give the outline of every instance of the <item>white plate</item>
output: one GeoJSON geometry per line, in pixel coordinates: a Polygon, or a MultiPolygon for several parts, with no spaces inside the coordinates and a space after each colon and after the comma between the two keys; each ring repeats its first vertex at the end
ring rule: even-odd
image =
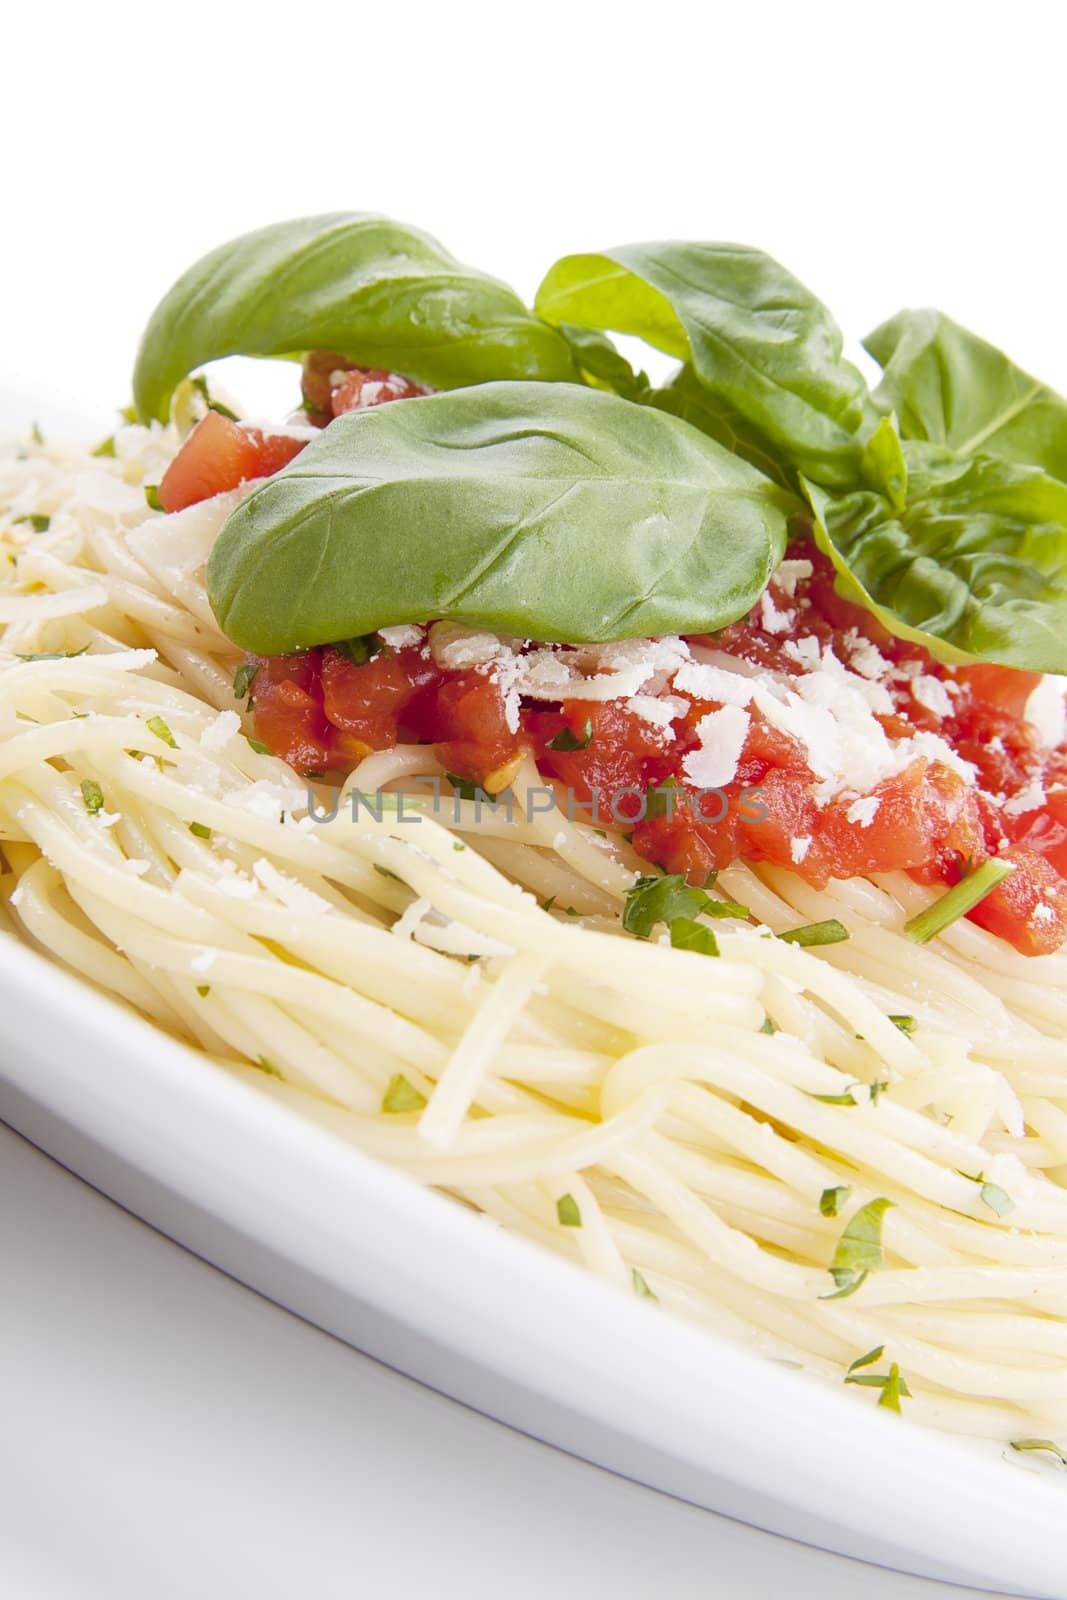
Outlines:
{"type": "Polygon", "coordinates": [[[805,1542],[922,1575],[1020,1594],[1067,1600],[1067,1482],[1029,1462],[955,1444],[622,1295],[372,1161],[266,1099],[12,939],[0,934],[0,1116],[137,1214],[247,1284],[381,1360],[517,1428],[656,1488],[805,1542]]]}

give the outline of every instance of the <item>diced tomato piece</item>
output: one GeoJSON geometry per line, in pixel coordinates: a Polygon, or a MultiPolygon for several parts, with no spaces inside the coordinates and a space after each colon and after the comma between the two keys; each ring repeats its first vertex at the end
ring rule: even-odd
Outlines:
{"type": "Polygon", "coordinates": [[[265,434],[258,430],[245,427],[210,409],[194,428],[169,466],[159,486],[159,498],[165,512],[174,512],[239,486],[244,481],[273,474],[289,463],[307,441],[284,434],[265,434]]]}
{"type": "Polygon", "coordinates": [[[793,869],[801,863],[805,878],[816,887],[823,887],[833,872],[820,832],[819,813],[804,775],[799,771],[773,768],[764,773],[757,782],[759,811],[751,811],[739,820],[738,830],[742,852],[747,859],[772,863],[793,869]],[[793,848],[797,840],[804,841],[800,863],[794,859],[793,848]]]}
{"type": "Polygon", "coordinates": [[[382,650],[365,663],[357,664],[339,650],[328,648],[322,654],[322,689],[325,714],[334,727],[342,730],[364,747],[365,752],[393,747],[398,741],[404,711],[434,674],[426,669],[417,651],[394,652],[382,650]]]}
{"type": "Polygon", "coordinates": [[[298,771],[323,770],[331,765],[333,745],[332,731],[324,713],[319,668],[319,651],[311,651],[295,655],[248,658],[257,668],[252,685],[257,736],[273,751],[298,771]]]}
{"type": "Polygon", "coordinates": [[[561,712],[537,712],[530,718],[539,749],[539,767],[569,786],[579,804],[589,804],[597,792],[603,803],[603,821],[611,824],[610,800],[616,795],[618,815],[635,817],[641,808],[638,796],[619,796],[621,789],[646,789],[646,771],[653,748],[650,744],[648,726],[618,702],[564,701],[561,712]],[[564,750],[551,747],[564,734],[583,748],[564,750]]]}
{"type": "Polygon", "coordinates": [[[475,781],[494,793],[507,787],[527,746],[519,734],[509,728],[503,694],[498,684],[484,674],[469,671],[446,681],[437,693],[435,707],[437,755],[446,770],[475,781]]]}
{"type": "Polygon", "coordinates": [[[331,401],[335,376],[352,370],[355,364],[337,352],[329,350],[316,350],[307,354],[303,360],[301,386],[305,409],[310,421],[319,426],[325,426],[333,417],[331,401]]]}
{"type": "Polygon", "coordinates": [[[335,417],[351,410],[364,409],[397,400],[424,396],[431,392],[412,380],[385,370],[352,368],[332,390],[331,399],[332,412],[335,417]]]}
{"type": "Polygon", "coordinates": [[[1067,938],[1067,883],[1044,857],[1017,846],[1003,852],[1003,858],[1015,862],[1016,870],[1004,880],[969,913],[970,920],[1007,941],[1023,954],[1029,956],[1053,953],[1067,938]]]}

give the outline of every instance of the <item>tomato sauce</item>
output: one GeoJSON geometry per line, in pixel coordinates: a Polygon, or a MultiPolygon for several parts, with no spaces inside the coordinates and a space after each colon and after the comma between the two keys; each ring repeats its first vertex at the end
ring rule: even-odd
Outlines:
{"type": "MultiPolygon", "coordinates": [[[[573,698],[553,703],[509,693],[492,666],[441,666],[418,629],[385,630],[395,641],[361,641],[358,648],[325,646],[290,657],[248,658],[258,668],[252,687],[258,736],[299,771],[347,770],[368,752],[411,741],[431,743],[446,770],[497,793],[510,783],[524,755],[532,754],[544,779],[563,785],[600,825],[627,831],[640,857],[695,881],[739,858],[788,867],[819,888],[831,880],[905,869],[921,882],[949,886],[993,855],[1013,862],[1015,869],[969,916],[1025,954],[1049,953],[1067,941],[1067,743],[1043,744],[1040,728],[1025,715],[1039,676],[993,665],[945,666],[918,645],[893,637],[872,616],[836,595],[832,568],[811,543],[800,540],[755,611],[716,635],[687,642],[750,675],[795,685],[827,653],[850,672],[881,684],[877,719],[890,741],[919,740],[912,758],[861,793],[821,794],[809,747],[753,709],[730,781],[713,792],[700,790],[686,771],[686,759],[701,746],[700,723],[722,703],[689,695],[671,698],[669,722],[653,723],[626,701],[573,698]]],[[[327,351],[305,362],[304,393],[309,415],[324,425],[345,410],[426,392],[405,378],[360,369],[327,351]]],[[[234,453],[211,414],[199,425],[168,473],[169,478],[205,424],[234,453]]],[[[234,470],[224,450],[226,480],[234,470]]]]}

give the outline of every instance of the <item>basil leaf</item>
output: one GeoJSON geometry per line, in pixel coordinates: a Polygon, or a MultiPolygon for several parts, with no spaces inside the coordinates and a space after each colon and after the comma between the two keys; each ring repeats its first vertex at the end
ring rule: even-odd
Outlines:
{"type": "Polygon", "coordinates": [[[651,393],[651,384],[645,372],[636,373],[631,365],[606,335],[596,330],[563,323],[559,330],[570,345],[573,357],[583,379],[592,386],[602,388],[636,402],[644,402],[651,393]]]}
{"type": "MultiPolygon", "coordinates": [[[[846,1204],[851,1192],[851,1187],[842,1185],[825,1189],[820,1196],[820,1213],[826,1217],[836,1217],[842,1205],[846,1204]]],[[[881,1353],[880,1349],[871,1359],[877,1359],[881,1353]]],[[[865,1363],[861,1362],[853,1365],[861,1365],[865,1363]]]]}
{"type": "Polygon", "coordinates": [[[909,475],[905,509],[897,512],[884,495],[866,488],[836,497],[812,482],[804,485],[815,516],[815,538],[837,568],[839,592],[867,608],[895,635],[921,643],[942,661],[977,659],[1039,672],[1067,672],[1067,486],[1037,469],[981,456],[962,463],[928,446],[907,443],[902,447],[909,475]]]}
{"type": "Polygon", "coordinates": [[[884,1251],[882,1233],[884,1214],[894,1203],[885,1198],[878,1198],[861,1207],[849,1221],[839,1241],[829,1270],[836,1287],[835,1293],[819,1298],[834,1299],[849,1296],[858,1289],[871,1271],[884,1265],[884,1251]]]}
{"type": "Polygon", "coordinates": [[[795,490],[796,476],[784,459],[753,425],[722,397],[704,388],[691,365],[685,363],[667,383],[651,393],[650,403],[688,422],[713,438],[727,449],[748,461],[773,481],[788,490],[795,490]]]}
{"type": "Polygon", "coordinates": [[[582,737],[578,738],[567,725],[553,738],[547,742],[547,748],[563,753],[585,750],[593,743],[593,731],[591,719],[587,718],[583,727],[582,737]]]}
{"type": "Polygon", "coordinates": [[[825,306],[781,265],[758,250],[731,244],[668,242],[624,246],[596,253],[565,256],[551,268],[536,295],[535,308],[546,320],[635,335],[691,366],[702,387],[743,419],[787,461],[822,483],[847,484],[855,480],[859,458],[854,435],[864,419],[865,384],[859,372],[842,358],[843,337],[825,306]]]}
{"type": "Polygon", "coordinates": [[[1019,368],[1004,353],[937,310],[903,310],[869,334],[864,346],[885,370],[874,400],[896,411],[905,438],[929,441],[963,457],[980,452],[1014,462],[1038,466],[1051,476],[1067,481],[1067,399],[1019,368]]]}
{"type": "Polygon", "coordinates": [[[262,654],[281,653],[428,617],[458,619],[539,641],[605,640],[636,636],[714,631],[750,610],[782,556],[787,532],[780,491],[752,468],[674,417],[579,385],[498,383],[348,413],[337,419],[285,469],[262,484],[231,514],[211,552],[207,577],[210,599],[223,630],[238,644],[262,654]]]}
{"type": "Polygon", "coordinates": [[[683,916],[672,919],[669,928],[670,942],[672,947],[691,951],[716,958],[719,954],[718,943],[712,930],[692,919],[683,916]]]}
{"type": "Polygon", "coordinates": [[[318,348],[334,350],[361,365],[399,371],[438,389],[502,378],[573,380],[577,372],[565,338],[531,314],[508,286],[458,262],[435,239],[417,229],[381,217],[356,213],[335,213],[274,224],[239,237],[206,254],[178,279],[152,314],[141,342],[132,383],[140,419],[166,419],[170,397],[179,382],[201,364],[232,354],[266,357],[292,356],[318,348]]]}

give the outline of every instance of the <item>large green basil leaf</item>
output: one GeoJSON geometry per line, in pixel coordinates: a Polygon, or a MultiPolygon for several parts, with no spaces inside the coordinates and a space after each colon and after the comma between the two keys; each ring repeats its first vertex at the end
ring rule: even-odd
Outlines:
{"type": "Polygon", "coordinates": [[[1016,366],[1004,353],[936,310],[902,311],[884,323],[863,342],[884,370],[875,399],[896,411],[904,437],[932,442],[963,456],[982,453],[1037,466],[1053,476],[1067,481],[1067,400],[1016,366]]]}
{"type": "Polygon", "coordinates": [[[208,591],[221,627],[238,645],[271,654],[367,633],[388,624],[452,618],[543,641],[580,641],[715,630],[752,607],[784,553],[786,525],[781,492],[754,469],[674,416],[580,385],[505,381],[342,415],[281,472],[258,487],[229,518],[209,558],[208,591]]]}
{"type": "Polygon", "coordinates": [[[457,262],[437,241],[417,229],[373,215],[337,213],[280,223],[248,233],[210,252],[180,277],[152,314],[141,343],[134,375],[134,398],[141,418],[164,417],[175,385],[201,364],[227,355],[290,356],[318,348],[332,349],[365,366],[393,369],[441,389],[501,378],[573,380],[577,374],[566,339],[533,315],[507,285],[457,262]]]}
{"type": "Polygon", "coordinates": [[[728,402],[702,385],[690,365],[686,363],[662,386],[651,393],[651,404],[682,418],[752,464],[783,488],[792,489],[795,484],[795,474],[748,420],[737,412],[728,402]]]}
{"type": "Polygon", "coordinates": [[[645,372],[636,372],[629,362],[606,335],[600,331],[561,323],[560,331],[568,341],[581,376],[587,383],[641,403],[647,401],[651,392],[650,380],[645,372]]]}
{"type": "Polygon", "coordinates": [[[550,269],[537,294],[535,308],[545,320],[633,334],[691,366],[699,382],[729,414],[736,414],[780,456],[817,481],[844,486],[856,481],[859,452],[854,437],[864,418],[865,385],[859,372],[842,358],[842,335],[824,305],[778,263],[758,250],[732,245],[671,242],[618,247],[604,252],[565,256],[550,269]]]}
{"type": "Polygon", "coordinates": [[[1067,673],[1067,486],[1036,469],[981,455],[965,462],[929,446],[906,441],[902,450],[907,469],[906,498],[897,510],[886,495],[867,489],[836,497],[815,484],[805,484],[816,517],[815,538],[837,567],[839,590],[874,613],[893,634],[918,641],[943,661],[985,660],[1036,672],[1067,673]]]}

